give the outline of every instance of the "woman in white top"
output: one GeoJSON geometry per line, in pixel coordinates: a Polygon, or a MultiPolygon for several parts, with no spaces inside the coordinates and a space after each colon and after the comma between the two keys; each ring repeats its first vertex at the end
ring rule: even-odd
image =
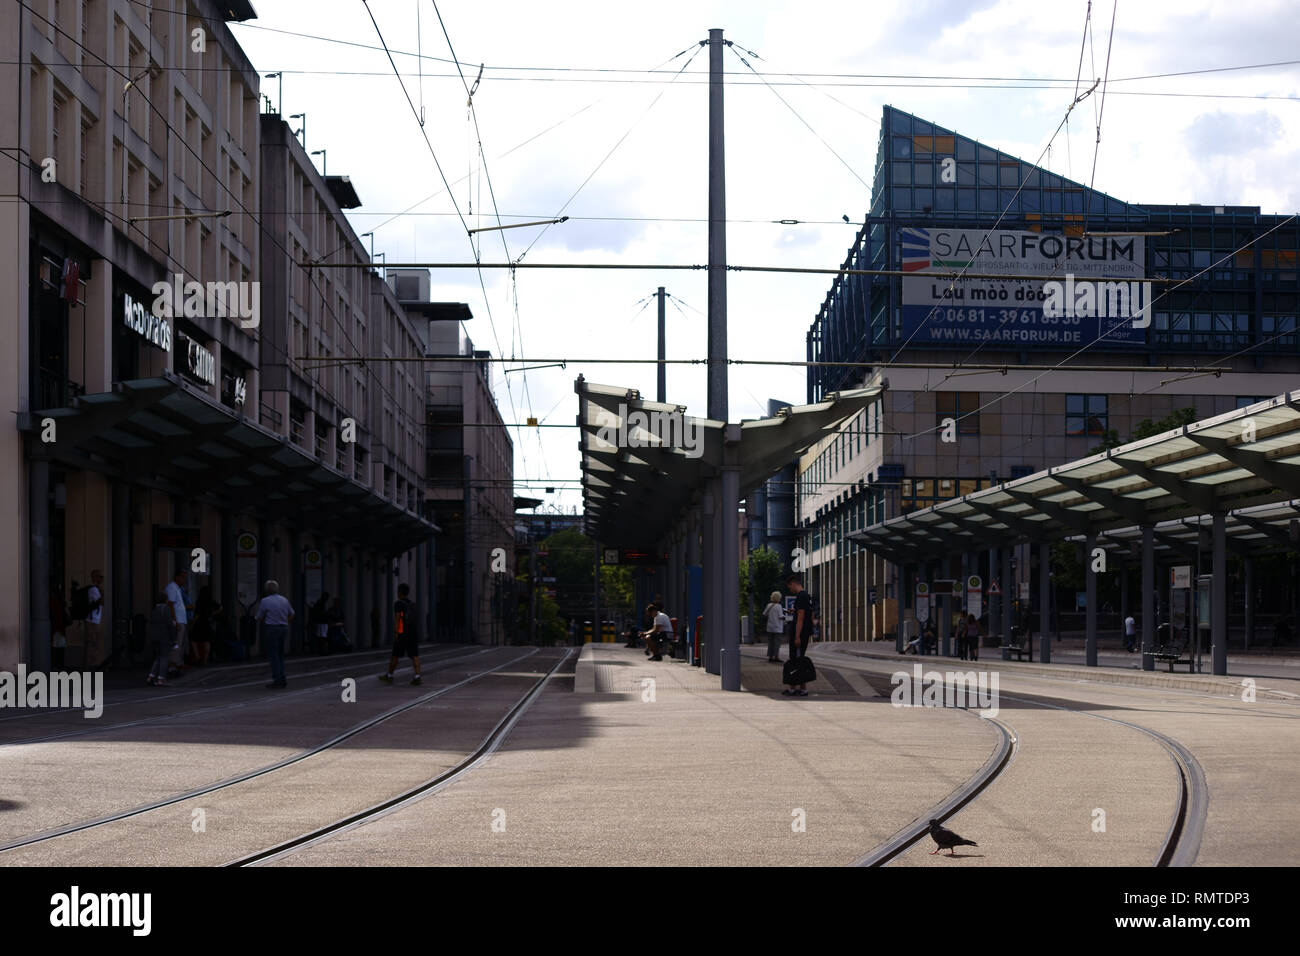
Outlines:
{"type": "Polygon", "coordinates": [[[786,621],[786,615],[781,603],[781,592],[774,590],[769,597],[769,604],[763,609],[764,625],[768,638],[768,662],[780,663],[779,650],[780,644],[783,638],[786,621]]]}

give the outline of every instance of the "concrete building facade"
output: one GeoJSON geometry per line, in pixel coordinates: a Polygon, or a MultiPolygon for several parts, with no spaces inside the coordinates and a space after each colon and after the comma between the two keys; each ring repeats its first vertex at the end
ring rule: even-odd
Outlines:
{"type": "Polygon", "coordinates": [[[488,352],[475,349],[462,324],[473,316],[463,304],[428,303],[428,274],[415,269],[415,274],[397,271],[395,281],[412,280],[410,291],[402,300],[412,310],[423,308],[429,319],[427,326],[428,361],[424,367],[427,460],[425,496],[426,516],[441,528],[435,572],[440,639],[499,644],[512,642],[516,636],[515,549],[515,516],[513,486],[513,445],[491,389],[488,352]]]}
{"type": "Polygon", "coordinates": [[[143,653],[143,618],[163,584],[185,568],[193,601],[204,587],[228,610],[230,635],[248,637],[245,613],[268,577],[277,578],[299,612],[290,646],[303,647],[307,599],[325,591],[341,594],[349,632],[362,646],[382,636],[393,577],[417,580],[433,527],[418,514],[423,463],[422,388],[414,369],[342,368],[304,358],[356,350],[418,356],[421,343],[397,301],[368,269],[351,270],[340,282],[300,267],[307,258],[362,253],[337,200],[276,116],[260,116],[258,76],[225,24],[254,16],[249,4],[192,0],[163,9],[120,0],[43,1],[0,9],[1,71],[14,95],[0,111],[0,177],[11,200],[1,206],[0,348],[9,367],[0,388],[15,417],[1,433],[0,489],[11,503],[0,566],[0,668],[50,666],[56,632],[65,634],[68,666],[97,666],[143,653]],[[102,634],[94,638],[62,622],[74,580],[85,585],[95,569],[106,575],[102,634]],[[352,419],[346,443],[338,433],[344,417],[352,419]]]}

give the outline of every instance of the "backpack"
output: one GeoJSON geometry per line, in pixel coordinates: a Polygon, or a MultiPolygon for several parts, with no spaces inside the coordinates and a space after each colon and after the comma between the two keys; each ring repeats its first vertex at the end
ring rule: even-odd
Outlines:
{"type": "Polygon", "coordinates": [[[86,620],[90,614],[89,587],[78,587],[72,592],[71,601],[70,616],[72,620],[86,620]]]}

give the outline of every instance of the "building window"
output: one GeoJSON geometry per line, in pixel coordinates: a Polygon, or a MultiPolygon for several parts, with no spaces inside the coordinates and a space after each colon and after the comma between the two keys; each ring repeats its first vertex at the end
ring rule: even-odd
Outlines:
{"type": "Polygon", "coordinates": [[[1257,403],[1268,400],[1271,396],[1237,396],[1235,400],[1235,407],[1238,409],[1244,408],[1257,403]]]}
{"type": "Polygon", "coordinates": [[[1104,436],[1108,428],[1107,395],[1092,395],[1072,394],[1066,396],[1066,435],[1071,436],[1104,436]]]}
{"type": "Polygon", "coordinates": [[[979,392],[938,392],[936,396],[937,419],[936,425],[942,429],[945,419],[956,419],[958,435],[979,435],[979,392]]]}

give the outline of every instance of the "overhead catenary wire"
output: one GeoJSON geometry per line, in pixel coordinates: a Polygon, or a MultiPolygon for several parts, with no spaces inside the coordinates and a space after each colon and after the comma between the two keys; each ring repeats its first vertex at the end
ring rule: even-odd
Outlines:
{"type": "MultiPolygon", "coordinates": [[[[509,261],[511,257],[505,233],[500,230],[502,223],[490,171],[486,159],[474,101],[474,94],[478,86],[477,79],[472,90],[460,66],[448,30],[435,0],[430,0],[459,75],[467,97],[466,105],[469,118],[472,122],[479,162],[488,185],[489,195],[505,257],[509,261]]],[[[514,358],[513,337],[517,332],[519,349],[524,350],[522,327],[519,319],[517,286],[512,272],[510,278],[510,297],[513,301],[512,345],[511,357],[514,358]]],[[[523,373],[522,393],[529,412],[529,418],[535,418],[527,385],[527,369],[523,373]]],[[[527,474],[527,456],[523,446],[522,436],[516,429],[516,436],[520,438],[519,451],[525,475],[527,474]]],[[[513,413],[514,407],[513,396],[509,379],[505,378],[507,393],[513,413]]],[[[476,251],[475,260],[480,258],[476,251]]],[[[486,301],[486,288],[483,294],[486,301]]]]}
{"type": "MultiPolygon", "coordinates": [[[[1083,82],[1082,73],[1082,66],[1084,51],[1091,46],[1092,26],[1091,14],[1092,0],[1088,0],[1082,33],[1079,59],[1077,69],[1074,94],[1071,104],[1067,109],[1064,117],[1067,151],[1067,166],[1069,173],[1069,179],[1073,182],[1071,139],[1069,127],[1069,118],[1074,108],[1081,100],[1079,89],[1083,82]]],[[[1086,196],[1083,232],[1087,234],[1088,212],[1092,204],[1092,198],[1095,193],[1095,186],[1096,152],[1094,152],[1093,179],[1088,188],[1089,192],[1086,196]]],[[[1046,276],[1036,277],[1042,281],[1053,279],[1065,264],[1066,257],[1061,257],[1051,271],[1046,276]]],[[[1008,309],[994,330],[995,336],[1010,321],[1014,313],[1008,309]]],[[[989,336],[979,342],[966,358],[975,357],[994,337],[989,336]]],[[[1046,150],[1050,154],[1052,142],[1060,131],[1059,127],[1048,142],[1046,150]]],[[[966,360],[962,359],[955,364],[955,369],[960,369],[966,360]]],[[[1098,119],[1097,134],[1099,143],[1100,135],[1100,125],[1099,114],[1098,119]]],[[[958,373],[954,371],[945,377],[945,382],[958,373]]],[[[1062,218],[1062,227],[1070,225],[1062,218]]],[[[1093,73],[1095,77],[1095,57],[1093,73]]],[[[1097,98],[1093,98],[1094,105],[1097,98]]]]}
{"type": "MultiPolygon", "coordinates": [[[[627,129],[569,197],[552,218],[559,218],[578,195],[618,149],[631,133],[653,109],[667,90],[666,86],[651,101],[646,108],[627,129]]],[[[519,256],[516,265],[521,264],[528,253],[552,228],[553,224],[545,226],[519,256]]],[[[674,75],[674,80],[682,74],[703,48],[703,44],[697,46],[683,65],[674,75]]],[[[679,58],[692,49],[688,48],[675,55],[672,59],[679,58]]]]}
{"type": "MultiPolygon", "coordinates": [[[[420,131],[448,195],[463,227],[472,253],[475,252],[473,236],[467,221],[461,211],[425,127],[421,123],[420,131]]],[[[477,268],[477,274],[491,331],[499,354],[504,354],[500,343],[482,270],[477,268]]],[[[367,0],[362,1],[382,45],[395,72],[397,67],[367,0]]],[[[398,75],[398,83],[418,122],[419,117],[405,84],[398,75]]],[[[506,379],[507,398],[511,408],[512,417],[518,417],[508,379],[506,379]]]]}

